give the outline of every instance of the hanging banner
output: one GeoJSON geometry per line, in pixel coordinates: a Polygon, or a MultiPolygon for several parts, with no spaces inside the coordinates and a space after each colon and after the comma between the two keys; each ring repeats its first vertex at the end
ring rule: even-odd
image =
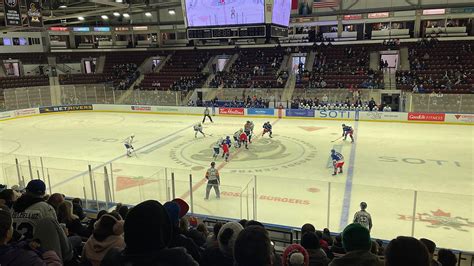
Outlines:
{"type": "Polygon", "coordinates": [[[27,7],[27,11],[28,23],[30,27],[43,27],[43,20],[41,10],[42,12],[41,0],[26,0],[27,7]]]}
{"type": "Polygon", "coordinates": [[[4,4],[5,22],[6,26],[9,27],[15,27],[22,26],[21,16],[20,7],[20,0],[3,0],[4,4]]]}

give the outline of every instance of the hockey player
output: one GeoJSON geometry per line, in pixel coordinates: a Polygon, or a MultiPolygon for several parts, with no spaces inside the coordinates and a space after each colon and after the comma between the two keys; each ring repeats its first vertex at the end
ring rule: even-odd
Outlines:
{"type": "Polygon", "coordinates": [[[263,130],[264,129],[262,134],[262,138],[266,133],[269,133],[269,137],[272,138],[272,124],[271,126],[270,122],[265,122],[263,126],[263,130]]]}
{"type": "Polygon", "coordinates": [[[251,143],[251,139],[253,132],[254,127],[254,123],[251,121],[247,121],[245,125],[244,126],[244,131],[248,137],[248,142],[251,143]]]}
{"type": "Polygon", "coordinates": [[[353,221],[354,223],[358,223],[367,228],[369,231],[370,233],[372,226],[372,221],[370,213],[366,212],[367,204],[366,202],[361,202],[360,205],[361,210],[355,213],[353,221]]]}
{"type": "Polygon", "coordinates": [[[131,152],[134,151],[134,147],[133,147],[132,143],[134,139],[134,134],[130,134],[132,135],[130,136],[123,141],[125,148],[126,146],[127,156],[131,157],[131,152]]]}
{"type": "Polygon", "coordinates": [[[201,123],[200,122],[196,123],[193,127],[195,132],[195,138],[197,138],[198,131],[200,133],[205,137],[207,136],[205,134],[202,130],[203,128],[201,123]]]}
{"type": "Polygon", "coordinates": [[[241,144],[240,143],[240,136],[243,131],[243,129],[239,129],[241,130],[236,131],[233,136],[234,140],[236,143],[236,148],[240,148],[241,144]]]}
{"type": "Polygon", "coordinates": [[[355,142],[354,141],[353,135],[353,131],[352,127],[348,125],[342,124],[343,133],[342,135],[344,138],[344,142],[347,138],[347,136],[350,136],[351,140],[351,143],[355,142]]]}
{"type": "Polygon", "coordinates": [[[226,162],[227,162],[230,155],[229,144],[224,140],[222,143],[221,148],[222,146],[223,152],[222,158],[224,158],[226,162]]]}
{"type": "Polygon", "coordinates": [[[333,176],[334,175],[338,174],[336,173],[343,173],[342,166],[343,168],[344,163],[344,159],[343,155],[333,149],[331,151],[331,158],[333,162],[334,170],[333,176]],[[338,171],[339,168],[339,172],[338,171]]]}
{"type": "Polygon", "coordinates": [[[213,156],[214,160],[216,159],[220,152],[221,142],[222,144],[222,139],[219,139],[213,146],[213,152],[214,150],[213,156]]]}
{"type": "Polygon", "coordinates": [[[241,133],[239,137],[239,146],[243,144],[245,144],[245,148],[248,149],[248,137],[246,133],[247,132],[241,132],[241,133]]]}
{"type": "Polygon", "coordinates": [[[226,137],[222,142],[222,144],[226,143],[230,149],[231,145],[232,147],[232,143],[230,137],[230,136],[226,136],[226,137]]]}

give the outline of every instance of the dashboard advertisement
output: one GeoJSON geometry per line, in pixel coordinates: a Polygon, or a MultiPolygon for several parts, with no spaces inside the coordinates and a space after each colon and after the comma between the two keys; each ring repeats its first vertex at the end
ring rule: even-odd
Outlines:
{"type": "MultiPolygon", "coordinates": [[[[197,27],[220,26],[233,25],[256,24],[260,24],[264,23],[264,0],[185,0],[186,8],[186,12],[188,27],[197,27]]],[[[280,0],[283,1],[290,1],[288,0],[280,0]]]]}

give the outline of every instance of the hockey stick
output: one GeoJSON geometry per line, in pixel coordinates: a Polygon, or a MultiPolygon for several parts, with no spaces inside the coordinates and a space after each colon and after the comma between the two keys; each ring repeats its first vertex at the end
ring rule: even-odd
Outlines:
{"type": "Polygon", "coordinates": [[[336,139],[331,141],[331,143],[335,142],[339,140],[345,136],[342,136],[336,139]]]}

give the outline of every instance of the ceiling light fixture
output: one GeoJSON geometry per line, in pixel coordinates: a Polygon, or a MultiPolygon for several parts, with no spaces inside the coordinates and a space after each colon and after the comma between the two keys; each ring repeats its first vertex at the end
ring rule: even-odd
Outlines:
{"type": "Polygon", "coordinates": [[[62,9],[67,8],[67,6],[63,4],[58,7],[62,9]]]}
{"type": "Polygon", "coordinates": [[[176,13],[174,9],[169,9],[168,12],[170,15],[175,15],[176,13]]]}
{"type": "Polygon", "coordinates": [[[125,13],[124,12],[123,17],[128,18],[131,16],[127,13],[125,13]]]}
{"type": "Polygon", "coordinates": [[[105,20],[108,20],[108,16],[106,15],[102,15],[101,18],[105,20]]]}
{"type": "Polygon", "coordinates": [[[150,12],[146,12],[145,15],[147,17],[152,17],[152,14],[150,12]]]}
{"type": "Polygon", "coordinates": [[[116,17],[120,17],[120,13],[116,12],[115,12],[112,14],[116,17]]]}
{"type": "Polygon", "coordinates": [[[85,20],[85,18],[81,16],[80,17],[79,15],[78,20],[83,21],[85,20]]]}

